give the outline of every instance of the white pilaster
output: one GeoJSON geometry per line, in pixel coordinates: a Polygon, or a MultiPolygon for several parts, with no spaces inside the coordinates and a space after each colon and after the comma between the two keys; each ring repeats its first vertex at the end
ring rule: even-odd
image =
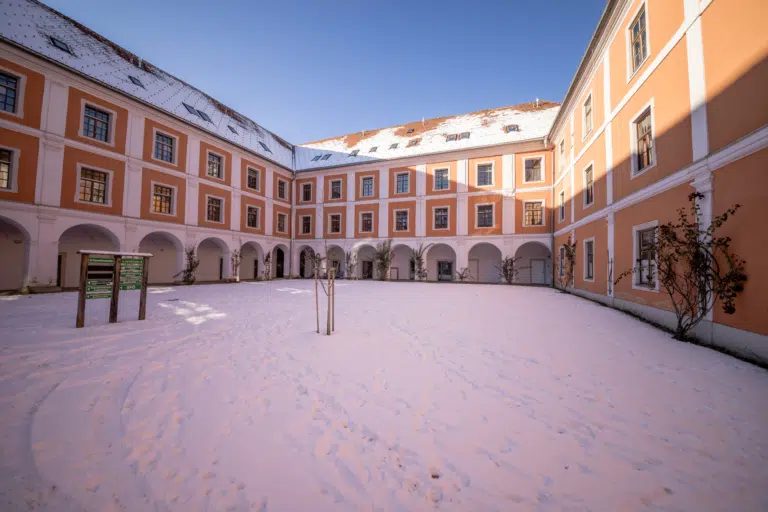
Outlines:
{"type": "Polygon", "coordinates": [[[324,179],[322,175],[316,177],[316,189],[315,199],[317,204],[322,204],[324,199],[324,179]]]}
{"type": "Polygon", "coordinates": [[[379,196],[382,200],[389,197],[389,169],[385,168],[379,171],[379,196]]]}
{"type": "Polygon", "coordinates": [[[41,139],[39,146],[40,150],[40,156],[38,160],[37,178],[35,195],[36,203],[42,205],[60,207],[61,195],[61,186],[63,175],[64,143],[50,139],[41,139]]]}
{"type": "Polygon", "coordinates": [[[198,179],[190,177],[187,181],[186,188],[185,223],[191,226],[198,226],[198,205],[199,201],[198,186],[198,179]]]}
{"type": "Polygon", "coordinates": [[[128,156],[141,159],[143,156],[143,141],[145,121],[145,117],[133,111],[129,111],[128,115],[127,134],[127,140],[126,149],[128,156]]]}
{"type": "Polygon", "coordinates": [[[515,234],[515,229],[514,223],[515,221],[515,197],[514,193],[510,194],[505,193],[502,200],[502,234],[515,234]]]}
{"type": "Polygon", "coordinates": [[[709,152],[708,141],[708,132],[706,108],[706,93],[702,29],[701,18],[697,17],[686,33],[686,41],[691,115],[693,160],[695,161],[706,157],[709,152]]]}
{"type": "MultiPolygon", "coordinates": [[[[700,231],[705,231],[711,227],[713,211],[713,197],[712,192],[713,188],[712,173],[704,173],[693,180],[692,185],[698,193],[704,196],[697,201],[699,208],[699,227],[700,231]]],[[[713,320],[713,313],[711,309],[704,319],[711,321],[713,320]]]]}
{"type": "MultiPolygon", "coordinates": [[[[273,235],[274,212],[273,211],[273,202],[271,198],[266,198],[265,201],[265,227],[264,231],[266,236],[270,236],[273,235]]],[[[271,173],[267,173],[267,181],[271,181],[269,177],[271,173]]],[[[271,189],[269,186],[267,189],[267,194],[271,189]]],[[[295,234],[295,231],[291,232],[295,234]]],[[[274,266],[274,260],[273,263],[274,266]]]]}
{"type": "Polygon", "coordinates": [[[31,246],[29,256],[29,264],[30,286],[44,286],[56,286],[58,248],[58,238],[55,224],[56,222],[56,217],[55,213],[41,212],[38,215],[38,235],[37,240],[31,240],[31,246]]]}
{"type": "Polygon", "coordinates": [[[316,239],[324,239],[324,207],[321,205],[316,206],[314,222],[315,224],[315,231],[314,231],[316,239]]]}
{"type": "Polygon", "coordinates": [[[610,212],[607,217],[607,236],[609,271],[612,269],[612,272],[609,272],[608,296],[614,296],[614,287],[613,282],[616,278],[616,263],[614,257],[615,252],[614,248],[615,234],[614,230],[615,226],[614,212],[610,212]]]}
{"type": "MultiPolygon", "coordinates": [[[[610,205],[613,203],[613,192],[612,171],[613,167],[612,144],[612,123],[608,122],[604,131],[606,171],[606,196],[607,204],[610,205]]],[[[604,110],[604,116],[608,116],[610,112],[610,64],[609,53],[606,52],[603,59],[604,110]]]]}
{"type": "Polygon", "coordinates": [[[347,185],[346,201],[350,202],[354,201],[356,198],[355,192],[356,182],[355,172],[348,172],[346,181],[347,185]]]}
{"type": "Polygon", "coordinates": [[[64,136],[66,127],[66,119],[68,100],[68,94],[69,90],[68,86],[52,79],[48,93],[47,107],[43,117],[43,130],[56,135],[64,136]]]}
{"type": "Polygon", "coordinates": [[[468,245],[465,240],[461,239],[457,242],[456,259],[456,267],[453,271],[460,271],[468,267],[468,255],[469,249],[468,245]]]}
{"type": "Polygon", "coordinates": [[[416,213],[415,236],[420,237],[426,236],[426,203],[425,198],[421,197],[417,199],[416,206],[416,213]]]}
{"type": "Polygon", "coordinates": [[[416,166],[416,196],[426,196],[426,181],[427,183],[426,174],[426,167],[425,163],[420,165],[416,166]]]}
{"type": "MultiPolygon", "coordinates": [[[[346,209],[346,233],[345,237],[349,239],[354,238],[355,222],[356,222],[354,204],[352,203],[348,203],[346,209]]],[[[353,195],[349,197],[354,197],[353,195]]]]}
{"type": "Polygon", "coordinates": [[[466,193],[468,189],[467,185],[468,181],[468,159],[457,160],[457,193],[466,193]]]}
{"type": "Polygon", "coordinates": [[[193,136],[189,136],[188,140],[187,163],[187,174],[194,176],[199,176],[200,166],[199,156],[200,148],[200,140],[193,136]]]}
{"type": "Polygon", "coordinates": [[[379,219],[378,238],[387,238],[389,233],[388,231],[389,221],[389,210],[387,202],[379,202],[379,219]]]}
{"type": "Polygon", "coordinates": [[[241,192],[237,189],[232,191],[232,201],[230,213],[231,224],[230,229],[240,231],[241,221],[241,192]]]}
{"type": "Polygon", "coordinates": [[[136,218],[140,217],[142,186],[142,167],[138,164],[129,162],[126,166],[123,196],[123,216],[136,218]]]}
{"type": "Polygon", "coordinates": [[[274,172],[268,167],[266,171],[265,182],[265,189],[264,194],[265,198],[273,198],[274,180],[274,172]]]}
{"type": "Polygon", "coordinates": [[[231,168],[232,166],[232,175],[231,186],[236,190],[242,190],[242,172],[241,174],[242,161],[241,157],[233,154],[231,168]]]}
{"type": "Polygon", "coordinates": [[[458,236],[464,236],[468,234],[468,200],[466,195],[459,195],[457,198],[456,227],[458,236]]]}
{"type": "Polygon", "coordinates": [[[502,154],[502,188],[505,190],[510,190],[515,188],[514,179],[514,162],[515,154],[502,154]]]}
{"type": "Polygon", "coordinates": [[[571,213],[571,222],[575,222],[575,199],[576,195],[575,186],[575,181],[574,176],[576,165],[575,161],[574,134],[574,116],[572,112],[570,119],[570,138],[571,142],[570,153],[570,158],[571,166],[569,172],[571,195],[570,207],[571,213]]]}

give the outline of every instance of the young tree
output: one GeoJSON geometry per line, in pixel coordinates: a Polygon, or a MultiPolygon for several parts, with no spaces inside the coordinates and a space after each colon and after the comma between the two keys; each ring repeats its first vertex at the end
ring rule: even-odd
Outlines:
{"type": "Polygon", "coordinates": [[[387,241],[377,244],[375,251],[375,257],[376,265],[380,280],[384,281],[389,279],[389,271],[391,264],[393,255],[392,248],[392,240],[388,239],[387,241]]]}
{"type": "Polygon", "coordinates": [[[175,278],[181,275],[182,277],[182,283],[190,285],[196,281],[196,271],[200,263],[196,256],[196,249],[193,245],[185,249],[186,264],[184,269],[173,276],[175,278]]]}
{"type": "Polygon", "coordinates": [[[325,255],[324,257],[319,251],[314,253],[310,259],[312,262],[314,269],[317,269],[319,277],[323,278],[327,276],[328,269],[323,270],[323,263],[326,259],[325,255]]]}
{"type": "Polygon", "coordinates": [[[519,268],[515,263],[521,258],[517,258],[510,256],[506,256],[501,260],[501,264],[497,268],[499,271],[501,278],[509,284],[513,284],[514,283],[519,272],[519,268]]]}
{"type": "Polygon", "coordinates": [[[684,208],[678,209],[678,218],[676,222],[671,221],[658,227],[651,245],[653,263],[646,268],[635,268],[627,270],[617,277],[615,284],[628,275],[643,273],[645,282],[655,283],[655,278],[670,298],[677,320],[674,339],[685,340],[688,332],[700,322],[714,307],[716,301],[721,300],[724,313],[733,314],[736,310],[734,300],[743,289],[747,278],[744,269],[745,262],[730,250],[731,238],[716,236],[716,231],[742,206],[737,204],[726,210],[723,214],[713,217],[709,226],[702,228],[699,202],[704,196],[698,192],[690,193],[688,211],[684,208]]]}
{"type": "Polygon", "coordinates": [[[574,276],[576,241],[571,242],[570,235],[566,242],[561,245],[556,259],[558,282],[562,291],[565,292],[568,286],[573,284],[574,276]]]}
{"type": "Polygon", "coordinates": [[[234,282],[239,282],[240,277],[239,276],[239,271],[241,263],[241,255],[240,250],[235,249],[231,256],[231,262],[233,277],[234,282]]]}
{"type": "Polygon", "coordinates": [[[271,280],[271,252],[265,252],[263,259],[263,277],[265,281],[271,280]]]}
{"type": "Polygon", "coordinates": [[[456,271],[456,275],[455,277],[458,281],[463,283],[464,282],[472,280],[472,276],[471,275],[470,270],[468,267],[464,267],[461,269],[456,271]]]}
{"type": "Polygon", "coordinates": [[[424,256],[427,249],[434,244],[430,243],[425,246],[422,241],[417,249],[411,249],[412,254],[410,260],[413,264],[415,271],[415,279],[421,281],[426,280],[427,276],[427,271],[424,256]]]}
{"type": "Polygon", "coordinates": [[[346,274],[348,279],[353,279],[355,276],[355,270],[357,263],[357,259],[355,254],[351,251],[347,251],[345,254],[345,260],[346,274]]]}

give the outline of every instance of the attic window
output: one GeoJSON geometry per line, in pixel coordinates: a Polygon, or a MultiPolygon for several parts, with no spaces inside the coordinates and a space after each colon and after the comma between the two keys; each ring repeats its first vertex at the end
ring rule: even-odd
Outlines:
{"type": "Polygon", "coordinates": [[[312,158],[313,163],[314,162],[319,160],[322,156],[323,155],[318,155],[312,158]]]}
{"type": "Polygon", "coordinates": [[[182,103],[182,104],[190,114],[197,116],[199,116],[199,112],[194,108],[188,104],[183,102],[182,103]]]}
{"type": "Polygon", "coordinates": [[[212,123],[212,121],[208,115],[204,112],[199,110],[197,110],[198,115],[204,120],[212,123]]]}
{"type": "Polygon", "coordinates": [[[420,138],[416,138],[418,139],[413,139],[408,142],[407,147],[413,147],[419,145],[419,144],[421,140],[420,138]]]}
{"type": "Polygon", "coordinates": [[[351,152],[349,156],[352,157],[357,156],[359,152],[359,150],[357,149],[351,152]]]}
{"type": "Polygon", "coordinates": [[[129,75],[129,79],[130,79],[132,83],[140,87],[144,88],[144,86],[143,84],[137,77],[129,75]]]}
{"type": "Polygon", "coordinates": [[[470,132],[463,132],[459,134],[459,140],[468,139],[470,138],[470,132]]]}
{"type": "Polygon", "coordinates": [[[259,141],[259,143],[266,152],[271,153],[273,152],[263,143],[265,142],[259,141]]]}
{"type": "Polygon", "coordinates": [[[412,128],[408,130],[407,129],[407,134],[410,134],[414,132],[416,130],[412,128]]]}
{"type": "Polygon", "coordinates": [[[506,125],[504,128],[505,133],[515,132],[519,132],[521,130],[520,129],[519,125],[515,124],[510,124],[512,125],[506,125]]]}
{"type": "Polygon", "coordinates": [[[235,128],[231,125],[228,125],[229,130],[233,133],[235,134],[239,134],[238,133],[235,128]]]}
{"type": "Polygon", "coordinates": [[[328,160],[331,156],[331,154],[329,153],[327,154],[326,154],[322,156],[322,160],[328,160]]]}
{"type": "Polygon", "coordinates": [[[72,55],[73,55],[72,51],[66,43],[52,36],[49,36],[50,41],[52,45],[58,49],[59,49],[72,55]]]}
{"type": "Polygon", "coordinates": [[[389,149],[397,149],[397,148],[399,144],[398,143],[395,143],[391,144],[391,145],[389,149]]]}
{"type": "Polygon", "coordinates": [[[371,153],[376,152],[378,148],[379,147],[375,146],[373,147],[368,151],[371,153]]]}
{"type": "Polygon", "coordinates": [[[458,135],[456,134],[450,134],[446,136],[446,142],[456,141],[458,139],[458,135]]]}

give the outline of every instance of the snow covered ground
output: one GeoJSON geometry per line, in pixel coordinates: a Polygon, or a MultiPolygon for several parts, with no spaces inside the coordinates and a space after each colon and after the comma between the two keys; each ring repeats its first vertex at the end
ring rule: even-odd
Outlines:
{"type": "Polygon", "coordinates": [[[314,298],[309,280],[150,289],[147,322],[136,322],[137,292],[123,295],[120,324],[106,325],[107,300],[88,301],[87,328],[74,330],[76,293],[0,298],[0,510],[260,510],[264,511],[335,510],[681,510],[768,511],[768,372],[709,349],[675,342],[665,333],[614,310],[544,288],[410,283],[338,282],[336,332],[332,337],[315,334],[314,298]]]}

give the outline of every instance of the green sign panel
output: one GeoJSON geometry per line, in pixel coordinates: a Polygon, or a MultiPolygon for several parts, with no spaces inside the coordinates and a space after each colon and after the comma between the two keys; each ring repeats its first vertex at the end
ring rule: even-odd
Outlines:
{"type": "Polygon", "coordinates": [[[86,281],[86,299],[105,298],[110,298],[112,294],[112,289],[113,281],[110,279],[90,279],[86,281]]]}
{"type": "Polygon", "coordinates": [[[110,256],[94,256],[90,255],[88,258],[88,265],[114,265],[114,257],[110,256]]]}
{"type": "Polygon", "coordinates": [[[140,290],[142,282],[143,274],[144,262],[143,258],[123,258],[121,262],[120,289],[123,290],[140,290]]]}
{"type": "Polygon", "coordinates": [[[111,298],[112,296],[111,291],[109,292],[108,292],[86,293],[86,299],[94,299],[107,298],[111,298]]]}

